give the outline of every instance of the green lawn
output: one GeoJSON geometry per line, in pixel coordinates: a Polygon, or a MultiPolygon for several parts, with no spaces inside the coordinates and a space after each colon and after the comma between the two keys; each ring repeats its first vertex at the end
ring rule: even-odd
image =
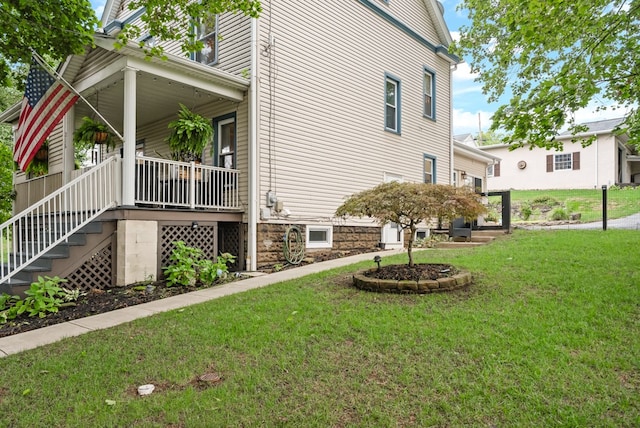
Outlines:
{"type": "MultiPolygon", "coordinates": [[[[350,287],[350,276],[355,270],[374,263],[365,262],[155,316],[0,359],[0,426],[21,427],[51,426],[60,427],[229,427],[281,426],[304,427],[477,426],[481,427],[546,426],[640,426],[640,251],[640,231],[519,231],[510,237],[473,249],[420,251],[416,257],[423,262],[450,263],[473,272],[476,282],[470,289],[450,294],[418,295],[388,295],[363,292],[350,287]],[[206,372],[220,373],[225,379],[218,385],[203,388],[195,379],[206,372]],[[137,385],[153,383],[158,389],[149,397],[136,396],[137,385]]],[[[383,257],[383,263],[406,261],[406,256],[383,257]]]]}
{"type": "MultiPolygon", "coordinates": [[[[550,210],[561,208],[568,214],[581,213],[581,222],[602,221],[602,189],[571,189],[569,190],[511,190],[512,221],[516,222],[535,221],[545,221],[550,219],[550,210]],[[522,213],[526,210],[528,206],[532,213],[528,218],[522,213]]],[[[607,190],[607,215],[609,219],[622,218],[640,211],[640,187],[633,188],[629,187],[620,189],[615,187],[607,190]]],[[[499,203],[498,197],[491,197],[490,202],[499,203]]]]}

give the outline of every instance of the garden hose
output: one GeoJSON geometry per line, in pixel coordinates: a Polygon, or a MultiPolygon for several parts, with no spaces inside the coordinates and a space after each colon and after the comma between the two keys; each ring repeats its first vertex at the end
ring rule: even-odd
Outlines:
{"type": "Polygon", "coordinates": [[[295,265],[299,264],[303,260],[305,253],[304,242],[300,228],[296,226],[291,226],[285,231],[283,250],[284,257],[290,264],[295,265]]]}

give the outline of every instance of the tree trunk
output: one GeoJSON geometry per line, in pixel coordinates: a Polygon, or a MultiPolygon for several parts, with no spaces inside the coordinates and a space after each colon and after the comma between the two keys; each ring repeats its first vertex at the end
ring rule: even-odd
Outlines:
{"type": "Polygon", "coordinates": [[[416,225],[411,222],[410,227],[410,234],[407,247],[409,262],[409,267],[413,267],[414,265],[412,250],[414,239],[414,238],[416,231],[416,225]]]}

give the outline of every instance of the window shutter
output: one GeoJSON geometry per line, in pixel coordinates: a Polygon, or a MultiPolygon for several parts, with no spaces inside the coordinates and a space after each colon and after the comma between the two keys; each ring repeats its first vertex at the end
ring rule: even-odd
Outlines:
{"type": "Polygon", "coordinates": [[[546,162],[546,172],[553,172],[554,160],[554,156],[552,155],[547,155],[546,162]]]}
{"type": "Polygon", "coordinates": [[[500,175],[500,164],[499,162],[495,164],[494,165],[494,177],[499,177],[500,175]]]}
{"type": "Polygon", "coordinates": [[[573,170],[579,170],[580,168],[580,152],[573,152],[573,156],[572,167],[573,170]]]}

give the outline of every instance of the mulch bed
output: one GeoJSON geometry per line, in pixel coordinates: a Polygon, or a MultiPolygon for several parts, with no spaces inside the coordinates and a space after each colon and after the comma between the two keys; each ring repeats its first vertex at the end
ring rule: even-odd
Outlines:
{"type": "MultiPolygon", "coordinates": [[[[148,291],[145,284],[134,284],[122,287],[115,287],[105,290],[94,290],[79,298],[75,306],[61,308],[58,313],[49,314],[44,318],[21,316],[4,324],[0,324],[0,337],[4,337],[33,330],[52,325],[124,308],[197,290],[204,287],[185,287],[179,286],[167,287],[165,281],[157,281],[150,284],[154,290],[148,291]]],[[[278,269],[273,269],[273,266],[262,267],[261,270],[269,272],[275,270],[296,268],[307,264],[358,254],[367,251],[335,252],[326,251],[314,253],[306,258],[303,262],[297,265],[283,265],[278,269]]]]}
{"type": "Polygon", "coordinates": [[[406,263],[401,265],[397,265],[381,266],[379,270],[371,270],[364,273],[366,277],[381,279],[398,280],[434,280],[441,278],[450,277],[458,273],[457,269],[451,265],[447,264],[415,264],[412,268],[406,263]]]}

